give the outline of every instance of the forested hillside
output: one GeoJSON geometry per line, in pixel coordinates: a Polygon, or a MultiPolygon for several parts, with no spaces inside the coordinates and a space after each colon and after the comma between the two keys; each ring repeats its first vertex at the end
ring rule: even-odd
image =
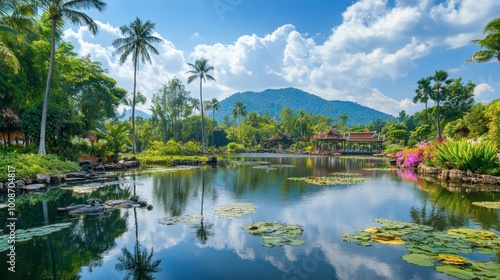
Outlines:
{"type": "Polygon", "coordinates": [[[373,109],[363,106],[353,102],[336,100],[330,101],[323,99],[320,97],[300,90],[295,88],[285,88],[283,89],[268,89],[262,92],[250,92],[236,93],[225,99],[220,102],[220,109],[215,112],[215,119],[221,124],[225,115],[231,116],[231,111],[236,101],[241,100],[246,107],[248,112],[255,111],[261,115],[267,110],[270,115],[278,120],[281,109],[287,107],[291,108],[296,113],[301,110],[315,114],[320,114],[326,117],[330,117],[337,119],[340,115],[344,113],[348,115],[347,125],[367,124],[378,118],[388,120],[395,117],[373,109]]]}

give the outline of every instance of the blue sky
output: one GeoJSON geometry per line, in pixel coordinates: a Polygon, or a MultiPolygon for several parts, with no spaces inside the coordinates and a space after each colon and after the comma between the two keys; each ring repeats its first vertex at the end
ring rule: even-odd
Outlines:
{"type": "MultiPolygon", "coordinates": [[[[452,78],[462,77],[464,81],[470,80],[476,84],[476,101],[487,102],[500,97],[500,63],[496,61],[484,64],[471,63],[463,66],[464,61],[479,49],[469,40],[481,38],[484,24],[500,15],[500,0],[431,1],[401,0],[395,1],[373,0],[349,1],[257,0],[109,0],[105,12],[87,11],[99,25],[99,33],[93,38],[85,27],[65,26],[64,37],[75,45],[75,50],[81,55],[90,54],[93,59],[100,61],[122,88],[132,92],[132,62],[120,66],[111,44],[120,35],[118,27],[131,22],[137,17],[155,23],[155,33],[165,40],[156,46],[161,55],[152,57],[154,63],[141,66],[138,78],[138,89],[150,99],[160,87],[175,76],[186,82],[187,63],[202,57],[208,58],[215,69],[213,75],[218,81],[204,84],[204,99],[215,97],[221,100],[235,92],[264,90],[268,88],[296,87],[329,100],[349,100],[394,115],[403,110],[413,114],[424,106],[411,103],[418,79],[432,75],[437,70],[447,70],[452,78]]],[[[193,96],[198,98],[199,90],[196,83],[186,86],[193,96]]],[[[148,112],[149,102],[138,108],[148,112]]]]}

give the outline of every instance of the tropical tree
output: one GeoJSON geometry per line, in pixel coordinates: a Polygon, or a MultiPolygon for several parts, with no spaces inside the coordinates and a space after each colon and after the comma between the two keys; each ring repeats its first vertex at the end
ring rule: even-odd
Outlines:
{"type": "Polygon", "coordinates": [[[475,43],[479,45],[482,49],[478,51],[469,58],[465,63],[471,62],[484,63],[488,62],[495,58],[500,62],[500,18],[496,18],[488,23],[484,28],[482,33],[486,35],[483,39],[476,39],[471,41],[471,43],[475,43]]]}
{"type": "Polygon", "coordinates": [[[139,61],[151,63],[151,58],[149,52],[159,55],[159,51],[151,44],[160,42],[163,40],[152,35],[155,24],[149,21],[143,22],[137,17],[133,22],[128,25],[124,25],[120,27],[121,34],[125,37],[114,40],[112,44],[116,48],[116,53],[121,54],[120,59],[120,64],[124,64],[131,54],[134,68],[132,107],[132,141],[133,153],[136,154],[135,119],[136,91],[137,70],[139,66],[139,61]]]}
{"type": "Polygon", "coordinates": [[[306,135],[309,125],[311,116],[304,111],[300,109],[299,113],[295,119],[294,124],[298,127],[300,132],[300,136],[302,140],[306,140],[307,139],[306,135]]]}
{"type": "Polygon", "coordinates": [[[5,66],[11,69],[16,75],[20,68],[20,63],[15,53],[9,45],[9,43],[16,43],[20,42],[24,44],[23,31],[28,31],[29,34],[35,25],[33,16],[35,11],[34,6],[26,2],[17,0],[13,0],[9,1],[0,1],[0,67],[5,66]]]}
{"type": "Polygon", "coordinates": [[[417,82],[418,86],[419,87],[415,90],[416,94],[414,98],[413,99],[413,103],[415,103],[420,102],[425,104],[425,111],[426,117],[427,119],[428,103],[432,89],[430,85],[431,85],[431,79],[429,78],[422,78],[417,82]]]}
{"type": "Polygon", "coordinates": [[[106,6],[105,2],[98,0],[45,0],[40,2],[40,8],[48,14],[48,17],[51,22],[51,52],[44,99],[44,103],[42,111],[40,134],[39,154],[46,154],[45,145],[45,135],[48,106],[50,90],[52,82],[55,65],[56,43],[56,33],[59,27],[60,29],[67,21],[77,25],[87,25],[92,35],[96,34],[98,29],[97,25],[90,16],[80,11],[82,9],[87,9],[94,8],[102,12],[106,6]]]}
{"type": "Polygon", "coordinates": [[[241,100],[237,100],[232,110],[231,114],[233,118],[238,119],[238,125],[240,129],[239,133],[240,141],[241,139],[241,119],[242,115],[244,118],[247,114],[247,110],[246,107],[241,100]]]}
{"type": "MultiPolygon", "coordinates": [[[[212,120],[215,126],[215,111],[219,110],[220,108],[220,104],[217,98],[213,97],[211,101],[212,116],[212,120]]],[[[214,145],[214,131],[215,127],[212,130],[212,145],[214,145]]]]}
{"type": "Polygon", "coordinates": [[[436,102],[436,121],[437,133],[439,140],[441,137],[441,133],[440,106],[440,101],[445,100],[446,86],[453,82],[453,80],[448,78],[448,73],[443,70],[435,71],[435,75],[430,77],[430,78],[434,83],[432,88],[433,90],[430,98],[436,102]]]}
{"type": "Polygon", "coordinates": [[[213,66],[208,65],[208,60],[204,58],[196,60],[194,64],[188,63],[192,70],[191,70],[186,73],[191,74],[187,79],[188,84],[195,80],[196,78],[200,78],[200,108],[201,112],[202,130],[201,136],[202,153],[206,152],[204,149],[205,139],[205,133],[203,105],[202,87],[202,83],[207,80],[211,80],[215,81],[215,78],[211,76],[211,75],[207,73],[214,70],[213,66]]]}

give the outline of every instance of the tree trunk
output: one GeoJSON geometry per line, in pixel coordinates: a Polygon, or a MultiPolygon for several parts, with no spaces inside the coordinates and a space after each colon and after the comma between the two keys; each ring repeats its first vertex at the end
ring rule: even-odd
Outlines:
{"type": "Polygon", "coordinates": [[[441,139],[441,134],[440,117],[439,103],[440,99],[440,93],[439,89],[438,89],[436,105],[436,119],[437,125],[438,139],[441,139]]]}
{"type": "Polygon", "coordinates": [[[214,134],[215,122],[215,109],[213,109],[213,121],[212,126],[213,124],[212,131],[212,144],[215,148],[214,138],[214,134]]]}
{"type": "Polygon", "coordinates": [[[55,66],[55,57],[56,35],[56,21],[52,19],[51,50],[51,54],[49,68],[44,99],[41,121],[40,135],[39,148],[38,154],[46,154],[45,144],[46,134],[46,124],[47,118],[50,89],[53,77],[53,74],[55,66]]]}
{"type": "Polygon", "coordinates": [[[204,127],[205,127],[204,122],[203,102],[202,95],[202,84],[203,80],[201,76],[200,79],[200,103],[201,119],[202,127],[201,148],[202,153],[206,152],[205,151],[204,146],[205,142],[205,138],[204,127]]]}
{"type": "Polygon", "coordinates": [[[135,107],[136,87],[136,82],[137,70],[138,66],[137,47],[135,51],[136,53],[134,63],[134,73],[133,90],[132,109],[132,145],[133,153],[135,156],[136,152],[136,145],[135,126],[135,107]]]}

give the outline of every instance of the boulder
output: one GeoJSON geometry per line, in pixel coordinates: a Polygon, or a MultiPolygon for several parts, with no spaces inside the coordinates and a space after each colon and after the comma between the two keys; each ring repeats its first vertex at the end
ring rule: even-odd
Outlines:
{"type": "Polygon", "coordinates": [[[26,185],[22,188],[25,190],[37,190],[46,188],[46,185],[44,184],[28,184],[30,185],[26,185]]]}
{"type": "Polygon", "coordinates": [[[13,182],[15,186],[15,188],[20,189],[21,189],[26,185],[24,181],[25,180],[17,180],[13,182]]]}
{"type": "Polygon", "coordinates": [[[452,181],[461,181],[463,177],[467,176],[466,175],[466,172],[456,169],[451,169],[449,173],[449,179],[452,181]]]}
{"type": "Polygon", "coordinates": [[[497,177],[489,175],[482,175],[481,178],[481,182],[485,184],[490,184],[494,185],[497,184],[497,177]]]}
{"type": "Polygon", "coordinates": [[[58,174],[54,174],[56,175],[51,175],[50,178],[50,182],[53,184],[60,184],[62,180],[62,176],[58,174]]]}
{"type": "Polygon", "coordinates": [[[36,176],[36,180],[34,180],[38,183],[43,183],[50,184],[50,176],[49,176],[45,174],[37,174],[36,176]]]}
{"type": "Polygon", "coordinates": [[[100,165],[95,166],[94,170],[97,171],[105,171],[106,169],[104,165],[102,164],[98,164],[100,165]]]}
{"type": "Polygon", "coordinates": [[[23,181],[24,181],[26,185],[28,185],[33,183],[31,179],[27,178],[24,178],[23,181]]]}
{"type": "Polygon", "coordinates": [[[441,174],[441,176],[440,174],[442,180],[446,180],[450,179],[450,170],[444,169],[442,169],[441,174]]]}
{"type": "Polygon", "coordinates": [[[79,161],[79,163],[80,167],[87,166],[91,166],[93,165],[92,161],[88,160],[83,160],[79,161]]]}

